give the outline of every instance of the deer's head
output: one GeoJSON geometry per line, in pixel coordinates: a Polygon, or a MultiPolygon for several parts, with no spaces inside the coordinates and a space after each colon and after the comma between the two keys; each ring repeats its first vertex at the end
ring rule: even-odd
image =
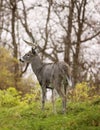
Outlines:
{"type": "Polygon", "coordinates": [[[34,60],[36,56],[38,56],[36,51],[38,47],[38,45],[27,41],[25,39],[24,41],[25,43],[32,47],[31,51],[30,51],[23,56],[20,60],[22,62],[30,63],[34,60]]]}
{"type": "Polygon", "coordinates": [[[25,54],[20,60],[22,62],[31,63],[37,55],[36,50],[32,48],[32,50],[25,54]]]}

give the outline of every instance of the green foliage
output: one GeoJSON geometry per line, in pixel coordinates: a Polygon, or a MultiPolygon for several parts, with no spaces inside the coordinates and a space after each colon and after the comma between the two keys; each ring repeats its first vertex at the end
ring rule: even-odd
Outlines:
{"type": "Polygon", "coordinates": [[[91,86],[87,86],[89,85],[85,82],[81,83],[80,83],[76,85],[74,89],[69,92],[69,99],[74,102],[78,102],[87,101],[94,100],[100,97],[100,96],[94,93],[95,89],[95,87],[93,86],[89,87],[91,86]]]}
{"type": "MultiPolygon", "coordinates": [[[[40,102],[36,97],[37,96],[35,91],[34,90],[33,95],[31,94],[27,94],[23,96],[22,96],[20,92],[19,92],[14,88],[9,88],[6,90],[1,90],[0,93],[0,130],[99,130],[100,128],[100,98],[99,98],[96,96],[95,100],[91,100],[88,102],[84,100],[84,102],[78,98],[78,101],[76,102],[71,102],[73,101],[68,102],[67,111],[68,112],[64,115],[59,112],[59,111],[61,108],[61,100],[58,99],[56,103],[57,111],[58,114],[54,114],[52,111],[52,106],[50,102],[47,102],[46,106],[45,111],[41,111],[40,102]]],[[[83,90],[87,92],[87,89],[83,90]]],[[[85,98],[88,100],[88,99],[86,96],[85,98]]]]}
{"type": "Polygon", "coordinates": [[[89,88],[87,84],[88,83],[83,83],[85,82],[77,84],[74,91],[73,98],[75,101],[83,101],[87,99],[88,97],[89,88]]]}
{"type": "Polygon", "coordinates": [[[20,104],[20,100],[21,96],[20,96],[18,91],[14,88],[10,88],[12,87],[8,88],[7,90],[0,90],[0,106],[5,107],[12,107],[20,104]]]}
{"type": "MultiPolygon", "coordinates": [[[[26,103],[23,107],[21,104],[15,107],[9,108],[9,109],[2,107],[0,109],[0,130],[12,130],[10,129],[17,130],[91,130],[89,129],[95,130],[99,130],[100,128],[100,106],[98,105],[93,105],[93,102],[90,103],[92,104],[82,103],[69,103],[68,106],[68,111],[66,115],[60,114],[53,114],[50,109],[46,109],[43,113],[40,109],[38,102],[35,102],[29,105],[27,104],[26,103]]],[[[50,106],[48,107],[52,108],[50,106]]],[[[49,103],[47,104],[50,105],[49,103]]]]}
{"type": "Polygon", "coordinates": [[[20,105],[23,106],[27,104],[27,105],[37,101],[41,99],[39,99],[40,95],[39,97],[39,91],[37,90],[33,90],[35,91],[29,94],[22,95],[22,92],[17,91],[15,88],[11,87],[6,90],[0,90],[0,106],[3,107],[7,107],[7,108],[16,106],[20,105]]]}

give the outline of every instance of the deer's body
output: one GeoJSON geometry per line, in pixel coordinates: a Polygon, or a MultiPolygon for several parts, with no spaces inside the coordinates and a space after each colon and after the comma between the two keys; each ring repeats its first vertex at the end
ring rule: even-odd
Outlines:
{"type": "Polygon", "coordinates": [[[32,69],[35,74],[36,75],[39,82],[41,86],[42,90],[42,109],[44,109],[45,100],[46,96],[46,88],[49,88],[54,89],[54,87],[60,96],[61,96],[63,104],[63,112],[67,111],[66,110],[66,90],[67,86],[72,86],[71,78],[71,74],[70,67],[64,62],[60,62],[48,64],[43,63],[40,58],[34,50],[31,51],[24,55],[22,61],[24,61],[31,64],[32,69]]]}

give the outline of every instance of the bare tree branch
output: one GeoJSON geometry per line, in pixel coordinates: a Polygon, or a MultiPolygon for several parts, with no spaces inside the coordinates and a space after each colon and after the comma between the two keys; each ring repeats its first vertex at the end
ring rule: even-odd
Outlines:
{"type": "Polygon", "coordinates": [[[81,42],[85,42],[91,40],[100,34],[100,31],[95,34],[87,38],[88,39],[81,40],[81,42]]]}

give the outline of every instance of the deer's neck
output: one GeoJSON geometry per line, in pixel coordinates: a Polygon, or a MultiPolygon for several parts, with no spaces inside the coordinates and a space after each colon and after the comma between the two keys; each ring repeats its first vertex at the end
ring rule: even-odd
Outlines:
{"type": "Polygon", "coordinates": [[[43,64],[39,56],[38,56],[35,58],[34,59],[31,63],[32,68],[34,72],[36,75],[37,77],[38,75],[38,74],[41,69],[43,65],[43,64]]]}

